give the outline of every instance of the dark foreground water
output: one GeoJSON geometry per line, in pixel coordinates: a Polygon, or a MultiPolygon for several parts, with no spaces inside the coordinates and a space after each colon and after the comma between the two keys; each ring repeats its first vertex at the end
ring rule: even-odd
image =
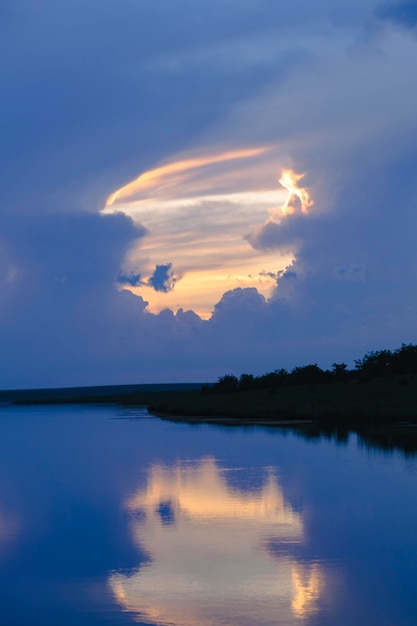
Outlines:
{"type": "Polygon", "coordinates": [[[76,626],[145,624],[161,626],[282,626],[286,625],[401,626],[417,624],[417,460],[414,456],[368,448],[352,434],[347,441],[312,439],[281,429],[227,427],[170,423],[149,416],[145,411],[105,407],[1,408],[0,414],[0,624],[6,626],[76,626]]]}

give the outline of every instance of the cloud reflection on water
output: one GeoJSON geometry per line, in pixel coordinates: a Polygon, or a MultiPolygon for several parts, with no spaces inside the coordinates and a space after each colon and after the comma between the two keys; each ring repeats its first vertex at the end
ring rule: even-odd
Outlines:
{"type": "Polygon", "coordinates": [[[270,470],[260,489],[234,487],[226,480],[230,470],[221,470],[213,459],[205,459],[197,464],[178,464],[174,469],[157,465],[150,467],[146,488],[139,490],[126,504],[131,513],[142,512],[144,516],[132,517],[133,540],[149,554],[150,561],[129,575],[116,573],[110,577],[109,584],[118,602],[124,609],[158,625],[191,626],[295,624],[314,613],[324,586],[324,578],[319,566],[302,563],[290,556],[290,546],[303,540],[302,516],[285,501],[276,477],[270,470]],[[270,540],[289,545],[284,556],[274,556],[268,548],[270,540]]]}
{"type": "Polygon", "coordinates": [[[14,543],[19,535],[20,529],[21,524],[19,519],[16,514],[6,513],[0,508],[0,556],[5,553],[7,553],[10,548],[14,543]]]}

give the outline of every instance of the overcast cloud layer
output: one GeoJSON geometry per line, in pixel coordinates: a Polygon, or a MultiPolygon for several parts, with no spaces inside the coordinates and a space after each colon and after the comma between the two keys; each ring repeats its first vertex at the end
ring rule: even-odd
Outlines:
{"type": "MultiPolygon", "coordinates": [[[[42,0],[7,0],[0,5],[1,132],[0,239],[0,342],[2,359],[0,388],[170,381],[209,381],[224,373],[257,373],[314,362],[324,366],[361,357],[368,349],[393,348],[417,340],[417,189],[417,93],[416,86],[417,20],[416,2],[379,2],[368,0],[294,0],[290,3],[265,0],[176,0],[170,3],[152,0],[42,0]],[[126,277],[126,257],[145,248],[149,236],[146,227],[122,212],[102,215],[108,196],[142,174],[183,154],[203,155],[220,150],[238,150],[270,145],[268,168],[290,168],[305,175],[303,181],[315,203],[309,211],[282,215],[272,211],[240,235],[251,253],[278,255],[269,272],[277,284],[267,298],[253,287],[228,290],[213,307],[212,316],[205,321],[192,311],[150,313],[145,298],[120,289],[121,282],[141,281],[141,266],[126,277]],[[278,260],[286,254],[295,259],[283,272],[278,260]]],[[[158,261],[146,282],[163,297],[180,285],[170,258],[158,261]]]]}

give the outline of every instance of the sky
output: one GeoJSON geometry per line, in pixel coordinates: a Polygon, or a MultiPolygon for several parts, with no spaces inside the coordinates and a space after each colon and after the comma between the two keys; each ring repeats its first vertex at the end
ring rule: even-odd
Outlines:
{"type": "Polygon", "coordinates": [[[392,349],[417,340],[417,194],[415,173],[417,169],[417,5],[415,1],[337,0],[220,0],[3,0],[0,4],[0,67],[2,76],[0,166],[0,388],[13,388],[154,382],[212,381],[227,373],[261,373],[313,363],[325,368],[344,361],[350,367],[369,350],[392,349]]]}

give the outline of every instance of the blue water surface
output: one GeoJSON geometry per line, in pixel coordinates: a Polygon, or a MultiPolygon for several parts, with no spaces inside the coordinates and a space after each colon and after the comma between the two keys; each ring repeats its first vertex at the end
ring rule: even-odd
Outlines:
{"type": "Polygon", "coordinates": [[[104,406],[68,406],[60,407],[1,407],[0,415],[0,623],[9,626],[79,626],[145,624],[156,626],[289,626],[303,624],[310,626],[405,626],[417,624],[417,457],[368,447],[354,434],[342,439],[318,437],[278,428],[180,424],[150,416],[146,410],[104,406]]]}

